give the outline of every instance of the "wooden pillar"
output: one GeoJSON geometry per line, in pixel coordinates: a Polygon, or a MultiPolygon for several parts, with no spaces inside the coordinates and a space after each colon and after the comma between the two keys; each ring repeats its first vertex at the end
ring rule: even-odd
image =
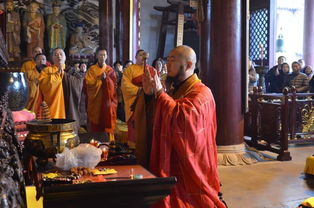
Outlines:
{"type": "Polygon", "coordinates": [[[129,51],[130,51],[130,1],[128,0],[122,0],[121,9],[123,17],[122,15],[122,17],[123,21],[121,25],[122,29],[123,41],[122,40],[123,46],[123,61],[125,61],[131,59],[129,51]]]}
{"type": "Polygon", "coordinates": [[[140,0],[116,0],[116,29],[115,36],[116,40],[115,41],[117,49],[116,50],[118,59],[124,62],[127,60],[133,60],[136,52],[140,47],[140,0]]]}
{"type": "Polygon", "coordinates": [[[210,61],[210,27],[211,21],[210,23],[211,17],[211,2],[210,0],[206,0],[202,2],[204,4],[199,8],[203,8],[203,15],[204,13],[203,19],[200,20],[199,28],[200,28],[200,56],[200,76],[202,80],[207,86],[211,87],[209,81],[209,75],[210,69],[209,71],[210,61]]]}
{"type": "Polygon", "coordinates": [[[314,1],[312,0],[305,0],[304,15],[304,21],[305,25],[304,30],[304,38],[303,51],[303,55],[306,65],[313,65],[314,63],[314,51],[313,47],[314,43],[314,12],[313,14],[314,8],[314,1]]]}
{"type": "Polygon", "coordinates": [[[233,145],[243,143],[243,116],[241,108],[241,45],[241,0],[212,0],[212,10],[211,53],[211,62],[209,74],[209,84],[214,93],[217,105],[217,119],[218,123],[217,142],[218,145],[233,145]]]}
{"type": "Polygon", "coordinates": [[[243,140],[244,133],[243,96],[243,84],[246,84],[243,78],[242,68],[244,67],[243,58],[245,55],[243,48],[242,33],[243,33],[242,26],[243,19],[242,14],[244,15],[246,11],[241,0],[214,0],[208,1],[204,1],[204,15],[205,19],[201,24],[201,56],[201,75],[202,79],[211,89],[215,98],[216,103],[217,121],[217,133],[216,140],[218,147],[218,159],[220,164],[229,165],[234,165],[248,163],[252,162],[246,155],[243,140]]]}
{"type": "Polygon", "coordinates": [[[135,57],[136,51],[140,49],[140,0],[131,0],[133,4],[132,7],[131,11],[132,21],[130,25],[131,27],[131,35],[132,39],[131,44],[131,48],[130,55],[132,60],[135,57]]]}
{"type": "Polygon", "coordinates": [[[121,6],[123,0],[116,0],[115,9],[115,23],[114,40],[114,45],[116,53],[116,59],[122,61],[123,61],[122,52],[123,48],[123,44],[122,43],[123,37],[121,25],[123,22],[121,8],[120,10],[121,6]]]}
{"type": "Polygon", "coordinates": [[[119,18],[119,25],[116,25],[117,34],[119,34],[115,37],[118,38],[117,43],[118,41],[117,47],[119,47],[120,55],[120,60],[123,62],[130,59],[130,8],[131,10],[130,0],[117,0],[117,5],[116,10],[117,16],[115,17],[119,18]]]}
{"type": "Polygon", "coordinates": [[[167,29],[169,14],[169,12],[167,11],[162,11],[162,17],[160,29],[159,34],[158,47],[157,52],[157,56],[155,57],[164,57],[165,44],[166,44],[167,29]]]}
{"type": "Polygon", "coordinates": [[[100,0],[99,3],[99,45],[107,50],[108,55],[107,64],[112,65],[113,63],[113,22],[112,11],[113,7],[112,0],[100,0]]]}

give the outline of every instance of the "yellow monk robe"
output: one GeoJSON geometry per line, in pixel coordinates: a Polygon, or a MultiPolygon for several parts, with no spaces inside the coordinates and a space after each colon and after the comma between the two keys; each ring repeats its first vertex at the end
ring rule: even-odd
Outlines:
{"type": "Polygon", "coordinates": [[[134,79],[143,75],[144,71],[143,66],[141,65],[133,64],[125,69],[122,79],[121,88],[123,96],[124,102],[126,121],[128,121],[130,118],[132,114],[131,109],[131,107],[135,100],[139,89],[139,85],[134,84],[134,79]]]}
{"type": "MultiPolygon", "coordinates": [[[[137,104],[135,104],[137,97],[140,97],[140,92],[139,90],[141,86],[142,88],[142,82],[144,71],[144,66],[135,64],[128,67],[123,74],[122,82],[121,84],[121,88],[125,105],[125,115],[128,127],[128,143],[131,147],[135,147],[136,140],[135,123],[133,114],[134,109],[137,104]]],[[[155,73],[155,69],[152,66],[146,65],[146,68],[153,74],[155,73]]]]}
{"type": "Polygon", "coordinates": [[[85,78],[84,87],[86,91],[87,99],[87,112],[90,129],[93,132],[106,132],[111,134],[114,133],[115,125],[117,116],[116,112],[118,102],[116,92],[116,75],[114,70],[110,66],[106,65],[101,68],[96,64],[90,67],[86,74],[85,78]],[[103,73],[106,73],[106,77],[104,80],[102,79],[103,73]]]}
{"type": "Polygon", "coordinates": [[[24,72],[28,83],[29,89],[29,93],[28,102],[26,108],[27,109],[36,113],[37,114],[40,108],[40,104],[42,103],[42,97],[40,93],[39,86],[39,78],[40,74],[36,68],[36,64],[32,69],[28,69],[24,72]]]}
{"type": "Polygon", "coordinates": [[[30,60],[25,62],[24,62],[21,68],[21,72],[27,73],[26,72],[33,69],[36,65],[35,61],[34,60],[30,60]]]}
{"type": "MultiPolygon", "coordinates": [[[[58,72],[58,67],[53,65],[53,66],[48,67],[44,68],[42,72],[40,73],[39,82],[39,87],[41,92],[43,96],[43,100],[46,102],[49,107],[51,115],[52,118],[57,119],[55,118],[64,119],[65,117],[65,112],[64,95],[62,83],[63,75],[58,72]]],[[[63,67],[65,68],[65,64],[63,67]]]]}

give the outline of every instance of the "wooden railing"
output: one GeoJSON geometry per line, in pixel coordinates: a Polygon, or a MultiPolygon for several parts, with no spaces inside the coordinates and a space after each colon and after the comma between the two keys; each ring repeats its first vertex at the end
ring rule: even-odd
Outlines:
{"type": "Polygon", "coordinates": [[[289,89],[285,88],[283,93],[277,94],[263,94],[261,90],[256,88],[253,94],[250,94],[249,111],[246,116],[245,123],[245,135],[250,136],[252,140],[246,140],[247,144],[261,150],[267,150],[278,154],[277,160],[286,161],[292,159],[289,152],[288,147],[289,144],[306,143],[314,143],[314,93],[296,93],[295,88],[289,89]]]}

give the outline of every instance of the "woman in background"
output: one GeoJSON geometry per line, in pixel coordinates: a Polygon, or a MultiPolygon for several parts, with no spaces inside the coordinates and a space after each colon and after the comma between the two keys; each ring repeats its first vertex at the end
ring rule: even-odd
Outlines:
{"type": "MultiPolygon", "coordinates": [[[[118,119],[124,122],[125,122],[125,116],[124,105],[123,96],[121,88],[121,82],[123,74],[123,66],[121,62],[120,61],[116,61],[113,65],[116,73],[117,79],[117,87],[116,91],[118,99],[117,116],[118,119]]],[[[131,61],[130,63],[132,63],[131,61]]]]}
{"type": "Polygon", "coordinates": [[[289,74],[290,72],[290,68],[289,64],[285,63],[283,63],[282,66],[282,72],[281,70],[279,76],[276,77],[276,82],[278,83],[279,89],[280,91],[278,92],[282,92],[285,87],[290,87],[290,78],[289,74]]]}
{"type": "Polygon", "coordinates": [[[313,71],[311,66],[307,65],[304,69],[304,73],[306,74],[309,79],[310,81],[313,75],[313,71]]]}

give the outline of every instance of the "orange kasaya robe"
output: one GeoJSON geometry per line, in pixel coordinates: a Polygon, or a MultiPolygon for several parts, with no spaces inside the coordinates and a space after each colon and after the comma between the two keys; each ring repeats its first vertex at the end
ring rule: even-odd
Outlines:
{"type": "Polygon", "coordinates": [[[197,77],[197,75],[193,75],[180,85],[176,91],[170,96],[163,92],[158,97],[156,103],[150,164],[150,171],[159,177],[176,176],[177,182],[170,195],[153,207],[164,208],[225,208],[225,206],[220,200],[218,196],[220,185],[217,168],[216,135],[216,123],[215,102],[211,92],[197,77]]]}
{"type": "MultiPolygon", "coordinates": [[[[28,61],[27,61],[22,64],[21,71],[22,72],[26,73],[28,71],[33,69],[36,65],[35,61],[34,60],[30,60],[28,61]]],[[[46,66],[51,66],[51,63],[47,61],[46,64],[46,66]]]]}
{"type": "Polygon", "coordinates": [[[40,74],[36,68],[36,64],[32,69],[29,69],[24,72],[28,83],[29,88],[28,101],[26,108],[27,109],[33,112],[37,115],[40,109],[40,106],[42,102],[42,96],[39,89],[39,78],[40,74]]]}
{"type": "MultiPolygon", "coordinates": [[[[49,67],[45,67],[40,74],[39,79],[39,87],[41,92],[43,96],[43,100],[46,102],[49,107],[51,118],[56,119],[65,119],[66,115],[65,114],[65,110],[64,95],[62,82],[63,76],[63,72],[61,75],[58,71],[58,67],[53,65],[49,67]]],[[[63,67],[65,68],[65,64],[63,67]]]]}
{"type": "Polygon", "coordinates": [[[22,72],[26,73],[27,71],[32,70],[35,66],[36,68],[36,64],[34,60],[31,60],[27,61],[22,64],[21,71],[22,72]]]}
{"type": "Polygon", "coordinates": [[[118,102],[116,92],[116,75],[114,70],[110,66],[106,65],[101,68],[96,64],[89,68],[86,74],[84,84],[84,88],[86,92],[87,108],[87,113],[89,124],[90,130],[93,132],[101,132],[114,133],[117,115],[116,113],[118,102]],[[102,80],[103,73],[106,73],[106,79],[102,80]]]}
{"type": "MultiPolygon", "coordinates": [[[[127,122],[128,126],[128,137],[129,143],[132,147],[134,146],[136,141],[135,137],[134,122],[132,117],[135,107],[134,105],[138,96],[140,95],[139,90],[142,86],[142,82],[144,73],[144,66],[136,64],[134,64],[125,69],[125,70],[123,74],[121,85],[122,94],[123,94],[125,113],[125,118],[127,122]]],[[[147,65],[146,67],[150,70],[152,76],[155,72],[154,68],[151,66],[147,65]]]]}
{"type": "MultiPolygon", "coordinates": [[[[34,60],[30,60],[25,62],[24,62],[21,68],[21,72],[25,72],[24,73],[28,71],[33,69],[36,65],[36,62],[34,60]]],[[[51,64],[48,60],[46,63],[46,66],[51,66],[51,64]]]]}

